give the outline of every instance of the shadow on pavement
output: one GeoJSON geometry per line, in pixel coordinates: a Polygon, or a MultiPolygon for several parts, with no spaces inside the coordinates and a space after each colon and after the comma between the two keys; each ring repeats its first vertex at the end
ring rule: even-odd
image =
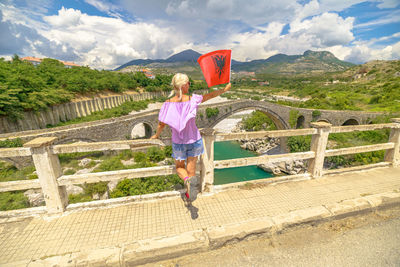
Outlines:
{"type": "Polygon", "coordinates": [[[197,197],[197,193],[192,195],[191,199],[187,199],[184,192],[183,194],[182,192],[181,197],[184,203],[186,208],[187,208],[191,215],[191,218],[194,220],[198,218],[198,211],[199,209],[195,206],[193,206],[193,202],[197,197]]]}

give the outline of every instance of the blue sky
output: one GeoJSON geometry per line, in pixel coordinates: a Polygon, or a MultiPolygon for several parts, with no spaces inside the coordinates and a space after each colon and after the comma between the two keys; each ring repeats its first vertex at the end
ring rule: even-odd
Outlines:
{"type": "Polygon", "coordinates": [[[337,58],[359,64],[372,60],[385,60],[400,59],[400,0],[376,0],[372,1],[352,0],[313,0],[309,1],[281,0],[154,0],[139,1],[135,0],[71,0],[67,1],[45,0],[0,0],[0,57],[10,58],[14,53],[22,56],[49,57],[69,61],[99,69],[112,69],[131,60],[141,58],[166,58],[185,49],[192,49],[202,53],[218,49],[232,49],[232,55],[235,60],[244,61],[267,58],[278,53],[292,54],[301,54],[307,50],[331,51],[337,58]]]}

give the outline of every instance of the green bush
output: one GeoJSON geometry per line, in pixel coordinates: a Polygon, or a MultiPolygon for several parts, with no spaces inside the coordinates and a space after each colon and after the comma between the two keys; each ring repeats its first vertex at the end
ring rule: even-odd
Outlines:
{"type": "Polygon", "coordinates": [[[7,148],[18,147],[22,147],[23,145],[23,143],[21,139],[20,138],[16,138],[16,139],[9,140],[9,139],[4,140],[0,140],[0,148],[7,148]]]}
{"type": "MultiPolygon", "coordinates": [[[[23,111],[28,110],[39,111],[47,108],[50,106],[67,102],[74,98],[78,94],[91,94],[106,90],[110,90],[116,92],[122,92],[126,90],[136,90],[140,87],[147,91],[157,91],[169,89],[172,75],[156,75],[155,79],[149,79],[142,73],[121,73],[112,71],[100,70],[94,70],[87,67],[82,67],[66,68],[62,63],[57,60],[46,58],[42,60],[40,65],[36,66],[28,62],[20,60],[18,56],[15,56],[12,61],[7,61],[3,58],[0,59],[0,115],[8,116],[12,119],[21,118],[23,111]]],[[[205,82],[193,82],[193,87],[197,87],[205,82]]]]}
{"type": "Polygon", "coordinates": [[[28,166],[24,168],[20,169],[18,169],[13,165],[9,163],[1,161],[0,162],[0,181],[14,181],[19,180],[34,179],[38,177],[32,173],[36,170],[34,166],[28,166]]]}
{"type": "Polygon", "coordinates": [[[95,183],[86,183],[83,185],[84,193],[88,195],[92,195],[96,194],[96,193],[100,195],[104,194],[107,190],[108,189],[107,186],[108,182],[99,182],[95,183]]]}
{"type": "Polygon", "coordinates": [[[19,191],[16,191],[12,192],[4,192],[0,193],[0,210],[4,211],[6,210],[10,210],[27,208],[29,207],[29,203],[28,199],[24,194],[23,192],[19,191]]]}
{"type": "Polygon", "coordinates": [[[165,158],[165,154],[164,150],[161,149],[157,147],[150,147],[147,152],[147,155],[150,161],[154,162],[158,162],[164,160],[165,158]]]}
{"type": "Polygon", "coordinates": [[[133,158],[134,154],[132,150],[124,150],[120,152],[118,156],[121,160],[128,160],[132,158],[133,158]]]}
{"type": "Polygon", "coordinates": [[[70,205],[71,204],[75,203],[88,202],[93,200],[91,195],[85,194],[86,193],[82,193],[80,194],[70,194],[68,197],[70,205]]]}
{"type": "Polygon", "coordinates": [[[145,162],[147,161],[147,157],[145,153],[144,152],[138,151],[139,152],[134,152],[133,155],[135,162],[141,163],[139,162],[145,162]]]}
{"type": "Polygon", "coordinates": [[[267,115],[260,111],[253,111],[249,117],[247,118],[242,120],[242,122],[246,131],[251,131],[270,130],[275,130],[277,129],[275,124],[274,123],[267,115]]]}
{"type": "Polygon", "coordinates": [[[314,120],[315,119],[319,117],[320,115],[321,117],[321,112],[319,110],[315,110],[312,112],[312,116],[314,120]]]}
{"type": "Polygon", "coordinates": [[[101,162],[99,166],[94,169],[93,172],[101,172],[112,171],[126,169],[128,168],[122,164],[121,159],[117,156],[113,156],[115,157],[109,158],[101,162]]]}
{"type": "Polygon", "coordinates": [[[170,158],[172,155],[172,146],[165,146],[164,150],[165,154],[166,157],[170,158]]]}
{"type": "Polygon", "coordinates": [[[210,118],[218,115],[219,113],[219,109],[217,108],[206,108],[206,114],[207,118],[210,118]]]}
{"type": "Polygon", "coordinates": [[[291,127],[292,128],[296,128],[297,120],[300,115],[299,116],[299,111],[297,110],[290,110],[289,115],[289,124],[291,127]]]}
{"type": "Polygon", "coordinates": [[[288,145],[290,152],[303,152],[310,151],[311,140],[311,136],[293,136],[288,138],[288,145]]]}
{"type": "Polygon", "coordinates": [[[113,198],[120,197],[137,195],[154,193],[159,192],[173,190],[177,184],[183,185],[183,181],[179,177],[178,175],[170,175],[166,176],[158,176],[150,177],[135,179],[125,179],[118,183],[117,187],[110,193],[110,197],[113,198]]]}

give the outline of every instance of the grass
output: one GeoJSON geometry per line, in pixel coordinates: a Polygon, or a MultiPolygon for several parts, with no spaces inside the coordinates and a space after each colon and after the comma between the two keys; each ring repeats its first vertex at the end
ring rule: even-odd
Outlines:
{"type": "Polygon", "coordinates": [[[34,174],[35,168],[34,166],[30,166],[23,168],[19,170],[13,165],[6,162],[0,161],[0,182],[12,181],[23,180],[32,179],[36,179],[38,178],[36,174],[34,174]]]}
{"type": "Polygon", "coordinates": [[[29,206],[29,202],[27,197],[25,196],[23,191],[15,191],[11,192],[4,192],[0,193],[0,210],[4,211],[9,210],[21,209],[30,207],[29,206]]]}

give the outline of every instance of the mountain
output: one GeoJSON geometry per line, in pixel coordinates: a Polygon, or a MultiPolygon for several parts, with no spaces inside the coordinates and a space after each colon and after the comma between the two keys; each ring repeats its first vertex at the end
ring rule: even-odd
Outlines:
{"type": "MultiPolygon", "coordinates": [[[[344,71],[355,64],[339,60],[331,53],[327,51],[315,51],[307,50],[301,55],[294,55],[278,54],[265,59],[254,60],[247,62],[243,62],[232,60],[232,72],[244,71],[262,73],[290,74],[309,73],[316,73],[327,72],[344,71]]],[[[166,59],[141,59],[133,60],[115,69],[116,70],[129,71],[131,66],[141,66],[151,68],[154,73],[169,73],[184,72],[197,78],[201,78],[202,76],[197,60],[201,54],[193,50],[185,50],[166,59]]],[[[130,71],[134,71],[138,67],[132,67],[130,71]]]]}
{"type": "Polygon", "coordinates": [[[115,69],[115,71],[123,69],[129,66],[148,66],[154,63],[157,64],[173,63],[182,62],[189,62],[196,63],[198,58],[202,55],[201,54],[193,50],[189,49],[190,50],[185,50],[166,59],[158,59],[154,60],[150,59],[139,59],[130,61],[126,63],[115,69]]]}
{"type": "Polygon", "coordinates": [[[201,55],[201,54],[193,50],[189,49],[190,50],[185,50],[166,59],[166,62],[197,62],[197,60],[201,55]]]}

